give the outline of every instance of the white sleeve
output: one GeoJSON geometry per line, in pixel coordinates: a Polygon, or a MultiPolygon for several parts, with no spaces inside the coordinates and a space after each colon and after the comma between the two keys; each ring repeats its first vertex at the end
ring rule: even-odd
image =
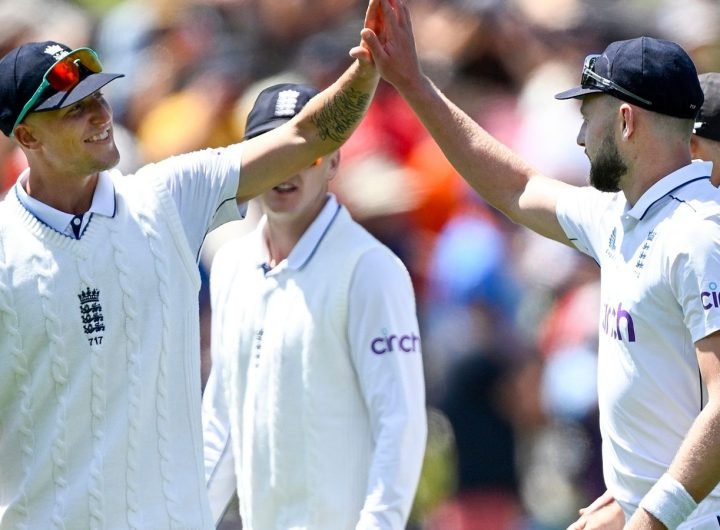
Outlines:
{"type": "Polygon", "coordinates": [[[672,240],[673,245],[677,247],[670,254],[675,256],[673,260],[668,260],[669,268],[668,273],[670,285],[679,304],[682,308],[684,321],[694,343],[720,329],[720,313],[716,308],[719,289],[717,279],[720,275],[720,227],[715,219],[705,219],[692,223],[684,223],[681,227],[676,225],[676,233],[672,240]],[[695,237],[686,237],[692,233],[695,237]]]}
{"type": "Polygon", "coordinates": [[[424,380],[420,341],[413,288],[407,271],[398,258],[384,247],[364,254],[357,265],[350,288],[350,303],[348,323],[348,335],[352,356],[370,416],[372,435],[375,444],[365,501],[356,530],[404,530],[415,494],[422,466],[427,434],[424,380]]]}
{"type": "Polygon", "coordinates": [[[230,436],[228,412],[220,382],[221,378],[217,370],[212,369],[203,395],[202,412],[205,474],[212,516],[216,524],[220,521],[228,506],[236,490],[236,479],[234,471],[234,460],[230,436]]]}
{"type": "Polygon", "coordinates": [[[211,511],[216,525],[221,520],[236,490],[237,484],[231,438],[229,412],[223,380],[223,363],[219,321],[222,310],[218,305],[218,298],[226,294],[223,290],[223,265],[230,266],[231,262],[222,259],[223,249],[218,252],[219,259],[214,260],[211,270],[210,293],[213,311],[212,315],[211,334],[212,368],[202,398],[202,418],[204,453],[204,466],[211,511]]]}
{"type": "Polygon", "coordinates": [[[603,220],[612,204],[619,198],[618,194],[602,192],[590,187],[578,187],[568,190],[559,197],[556,207],[557,218],[566,235],[578,250],[592,257],[596,262],[601,263],[595,247],[599,244],[607,244],[606,240],[599,241],[599,235],[602,231],[604,226],[603,220]]]}
{"type": "Polygon", "coordinates": [[[220,521],[228,506],[236,490],[236,480],[234,470],[234,460],[230,437],[228,412],[220,382],[221,378],[217,370],[213,369],[210,374],[204,394],[202,407],[205,473],[211,511],[216,525],[220,521]]]}
{"type": "Polygon", "coordinates": [[[167,187],[176,206],[184,230],[191,248],[197,255],[207,233],[211,230],[229,221],[240,219],[245,215],[246,205],[239,206],[236,201],[236,196],[240,178],[242,154],[242,143],[223,148],[210,149],[174,156],[160,162],[147,166],[151,175],[162,180],[167,187]]]}

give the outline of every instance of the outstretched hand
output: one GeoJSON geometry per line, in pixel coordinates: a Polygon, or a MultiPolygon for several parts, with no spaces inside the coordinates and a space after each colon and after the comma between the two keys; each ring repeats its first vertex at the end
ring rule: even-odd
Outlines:
{"type": "MultiPolygon", "coordinates": [[[[376,34],[381,34],[383,31],[383,13],[380,7],[380,0],[370,0],[366,13],[363,30],[368,29],[372,31],[376,34]]],[[[351,49],[350,54],[352,57],[364,63],[373,63],[373,59],[369,49],[361,39],[360,44],[351,49]]]]}
{"type": "Polygon", "coordinates": [[[387,81],[399,89],[412,85],[415,80],[421,76],[421,72],[417,57],[409,10],[405,0],[370,0],[365,21],[365,26],[361,32],[361,44],[351,50],[351,55],[360,60],[368,60],[373,61],[381,76],[387,81]]]}

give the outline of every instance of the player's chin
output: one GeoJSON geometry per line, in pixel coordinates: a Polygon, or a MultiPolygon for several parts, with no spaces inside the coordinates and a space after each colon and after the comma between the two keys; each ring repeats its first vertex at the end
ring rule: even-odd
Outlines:
{"type": "Polygon", "coordinates": [[[92,172],[102,171],[110,169],[118,165],[120,161],[120,156],[119,152],[116,147],[105,153],[101,156],[95,157],[93,170],[92,172]]]}
{"type": "Polygon", "coordinates": [[[106,160],[107,169],[114,167],[119,163],[120,159],[120,155],[118,150],[114,145],[112,150],[109,154],[106,160]]]}

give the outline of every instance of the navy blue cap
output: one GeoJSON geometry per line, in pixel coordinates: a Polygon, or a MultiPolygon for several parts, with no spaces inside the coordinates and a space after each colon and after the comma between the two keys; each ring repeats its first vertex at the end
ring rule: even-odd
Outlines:
{"type": "MultiPolygon", "coordinates": [[[[23,108],[41,84],[45,74],[55,62],[72,51],[68,46],[52,41],[26,43],[12,50],[0,59],[0,129],[7,136],[11,135],[13,126],[23,108]]],[[[53,110],[70,106],[93,93],[124,74],[100,73],[89,73],[80,82],[67,92],[58,92],[48,86],[31,111],[53,110]]]]}
{"type": "Polygon", "coordinates": [[[268,87],[260,92],[248,116],[245,129],[244,138],[248,139],[269,131],[288,121],[298,113],[307,103],[313,97],[319,93],[318,89],[309,85],[289,83],[283,83],[268,87]]]}
{"type": "Polygon", "coordinates": [[[642,102],[608,85],[594,82],[591,78],[588,83],[557,94],[556,99],[580,98],[589,94],[603,92],[622,100],[652,111],[679,118],[694,119],[703,104],[703,95],[695,66],[686,51],[674,42],[644,36],[611,43],[594,63],[593,72],[599,76],[610,81],[623,89],[649,102],[642,102]]]}
{"type": "Polygon", "coordinates": [[[699,80],[704,93],[705,99],[696,120],[694,131],[695,135],[715,141],[720,141],[720,73],[712,72],[710,73],[704,73],[699,76],[699,80]]]}

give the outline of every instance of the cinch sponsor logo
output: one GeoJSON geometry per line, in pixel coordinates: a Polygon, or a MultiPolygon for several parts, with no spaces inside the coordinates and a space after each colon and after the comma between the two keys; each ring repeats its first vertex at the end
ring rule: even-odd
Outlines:
{"type": "Polygon", "coordinates": [[[708,282],[708,290],[700,293],[701,301],[704,310],[708,310],[714,307],[720,307],[720,299],[718,291],[718,284],[715,282],[708,282]]]}
{"type": "Polygon", "coordinates": [[[392,334],[374,338],[371,342],[371,349],[373,353],[379,355],[396,351],[401,351],[406,353],[417,352],[420,341],[420,337],[413,333],[409,335],[398,335],[392,334]]]}
{"type": "Polygon", "coordinates": [[[626,340],[622,332],[623,328],[627,333],[627,342],[636,342],[634,326],[632,318],[630,313],[622,308],[622,303],[617,305],[617,309],[604,303],[602,319],[602,328],[606,335],[621,341],[626,340]]]}

